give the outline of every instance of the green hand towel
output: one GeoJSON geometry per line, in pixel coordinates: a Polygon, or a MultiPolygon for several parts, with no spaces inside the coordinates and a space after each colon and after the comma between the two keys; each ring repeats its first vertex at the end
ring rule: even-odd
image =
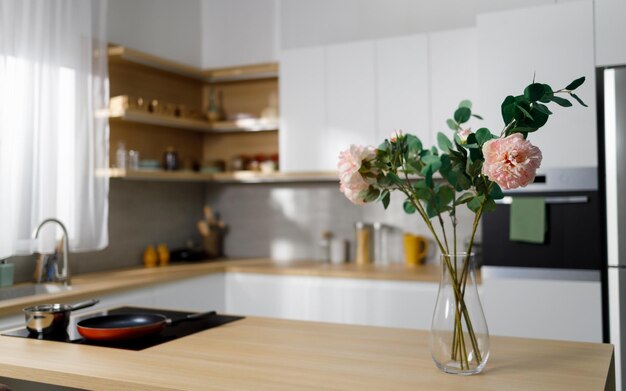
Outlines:
{"type": "Polygon", "coordinates": [[[524,197],[522,198],[513,198],[510,208],[510,219],[509,236],[510,240],[539,244],[543,244],[545,240],[545,234],[547,230],[546,217],[546,212],[545,199],[540,197],[524,197]]]}

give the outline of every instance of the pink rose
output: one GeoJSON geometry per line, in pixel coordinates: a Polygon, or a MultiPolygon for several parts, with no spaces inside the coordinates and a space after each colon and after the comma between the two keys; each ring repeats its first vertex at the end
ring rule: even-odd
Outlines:
{"type": "Polygon", "coordinates": [[[523,187],[533,182],[537,170],[540,166],[542,159],[542,154],[539,148],[533,145],[519,133],[515,133],[507,137],[489,140],[483,145],[482,149],[485,160],[482,169],[482,173],[498,184],[503,189],[514,189],[519,187],[523,187]]]}
{"type": "Polygon", "coordinates": [[[457,132],[462,144],[465,144],[467,141],[468,136],[472,133],[471,128],[466,128],[468,129],[461,129],[457,132]]]}
{"type": "Polygon", "coordinates": [[[376,156],[375,149],[370,146],[366,147],[355,145],[351,145],[349,149],[341,152],[339,156],[338,171],[340,182],[340,191],[352,202],[356,204],[364,204],[364,193],[370,186],[361,175],[359,171],[364,160],[372,160],[376,156]]]}

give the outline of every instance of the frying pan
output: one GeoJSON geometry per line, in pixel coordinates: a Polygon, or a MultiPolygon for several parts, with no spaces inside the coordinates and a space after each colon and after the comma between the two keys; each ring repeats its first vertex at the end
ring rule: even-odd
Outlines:
{"type": "Polygon", "coordinates": [[[77,329],[80,335],[89,340],[104,341],[115,341],[126,340],[150,336],[160,333],[167,325],[174,325],[182,322],[202,319],[217,315],[215,311],[188,315],[184,318],[173,321],[162,314],[148,313],[114,314],[95,317],[80,321],[77,325],[77,329]]]}

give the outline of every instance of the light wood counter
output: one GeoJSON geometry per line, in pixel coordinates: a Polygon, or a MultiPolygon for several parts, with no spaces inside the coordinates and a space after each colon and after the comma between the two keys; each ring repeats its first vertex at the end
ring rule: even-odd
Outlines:
{"type": "Polygon", "coordinates": [[[404,281],[438,282],[440,270],[437,265],[425,265],[413,268],[398,264],[384,266],[374,265],[363,266],[354,264],[334,265],[305,261],[286,263],[276,263],[269,259],[242,259],[182,264],[176,264],[165,267],[149,268],[137,268],[73,276],[71,290],[63,292],[30,296],[14,299],[0,301],[0,316],[19,314],[24,307],[47,302],[70,302],[137,288],[215,273],[227,272],[314,276],[404,281]]]}
{"type": "Polygon", "coordinates": [[[614,383],[608,380],[613,372],[613,345],[496,337],[492,338],[491,356],[484,373],[469,377],[444,374],[438,371],[431,360],[428,347],[429,333],[421,331],[255,318],[248,318],[243,320],[205,331],[138,352],[0,336],[0,376],[94,390],[303,390],[333,389],[338,390],[437,390],[514,391],[518,390],[585,391],[615,390],[614,383]]]}

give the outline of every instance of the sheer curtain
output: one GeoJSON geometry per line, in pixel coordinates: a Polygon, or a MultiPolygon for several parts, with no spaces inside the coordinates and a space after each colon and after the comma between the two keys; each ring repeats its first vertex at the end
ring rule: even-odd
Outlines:
{"type": "Polygon", "coordinates": [[[108,101],[108,85],[106,47],[106,0],[0,0],[0,257],[31,253],[36,250],[50,252],[55,242],[54,230],[46,229],[38,243],[31,239],[32,232],[43,219],[54,216],[66,224],[70,238],[69,243],[72,251],[102,250],[108,243],[108,178],[95,176],[98,168],[108,167],[108,121],[105,114],[108,101]]]}

